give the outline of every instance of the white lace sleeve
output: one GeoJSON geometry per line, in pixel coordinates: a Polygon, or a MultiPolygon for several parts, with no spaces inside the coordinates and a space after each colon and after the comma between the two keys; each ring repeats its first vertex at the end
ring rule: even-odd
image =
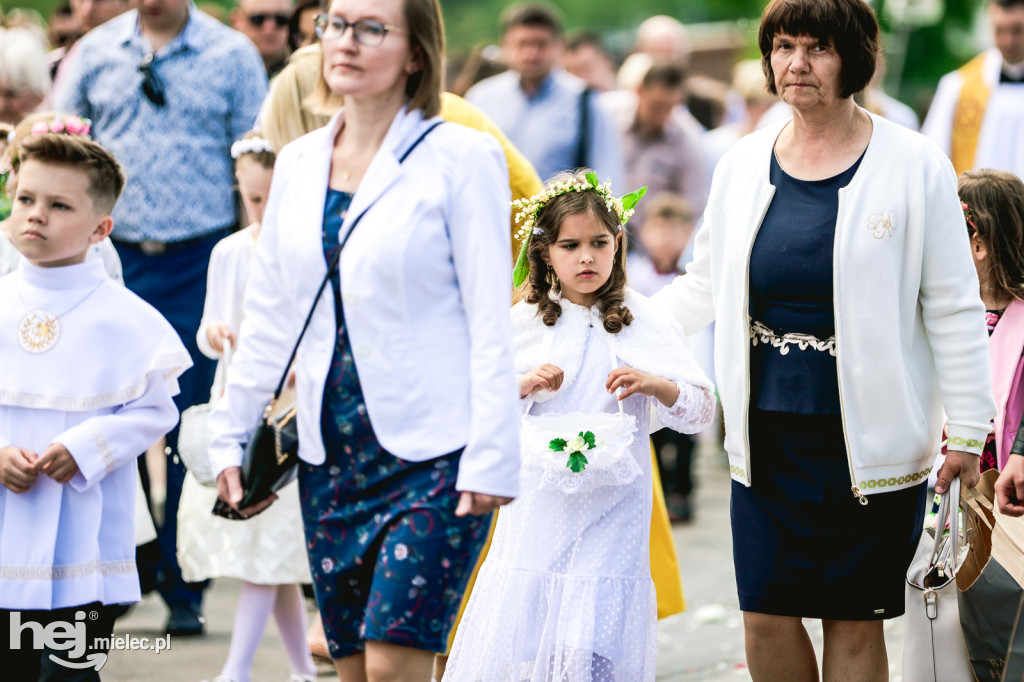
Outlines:
{"type": "Polygon", "coordinates": [[[712,392],[702,387],[687,383],[677,382],[679,390],[679,395],[674,405],[666,408],[659,400],[652,398],[652,402],[655,406],[657,419],[661,426],[669,428],[681,433],[698,433],[711,424],[715,411],[715,396],[712,392]]]}

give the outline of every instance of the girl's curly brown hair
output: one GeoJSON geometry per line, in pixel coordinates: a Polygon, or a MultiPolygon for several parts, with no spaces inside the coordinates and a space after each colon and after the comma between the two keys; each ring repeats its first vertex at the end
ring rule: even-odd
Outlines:
{"type": "MultiPolygon", "coordinates": [[[[538,313],[546,326],[554,326],[562,312],[559,302],[550,296],[551,291],[557,294],[561,291],[560,282],[545,260],[551,246],[557,242],[561,225],[568,216],[587,213],[604,225],[615,239],[618,247],[609,278],[595,293],[605,329],[608,333],[617,333],[632,322],[634,316],[624,304],[626,276],[621,223],[616,212],[608,210],[603,197],[595,191],[573,191],[552,198],[538,214],[535,226],[544,231],[531,237],[527,255],[530,266],[529,278],[524,285],[526,301],[538,306],[538,313]]],[[[590,170],[580,169],[574,172],[559,173],[550,180],[549,184],[567,181],[587,182],[585,176],[590,170]]]]}

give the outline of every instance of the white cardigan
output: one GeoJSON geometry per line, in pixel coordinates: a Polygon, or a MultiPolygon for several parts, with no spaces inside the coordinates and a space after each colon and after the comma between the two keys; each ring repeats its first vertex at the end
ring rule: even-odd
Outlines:
{"type": "MultiPolygon", "coordinates": [[[[424,120],[420,112],[402,110],[395,118],[354,197],[340,232],[346,233],[359,215],[372,205],[343,249],[340,270],[346,324],[368,413],[377,438],[387,451],[408,461],[424,461],[464,447],[457,483],[458,489],[514,497],[518,486],[518,391],[514,372],[509,302],[510,260],[508,171],[501,149],[494,137],[448,122],[435,129],[401,165],[398,159],[435,120],[424,120]]],[[[229,369],[226,393],[209,418],[213,436],[211,456],[216,472],[241,462],[243,445],[281,374],[326,269],[321,236],[333,141],[344,120],[342,111],[326,126],[287,145],[279,155],[245,302],[238,350],[229,369]]],[[[301,460],[317,465],[325,460],[319,412],[337,334],[333,296],[328,289],[320,300],[296,360],[301,460]]]]}
{"type": "MultiPolygon", "coordinates": [[[[849,185],[840,190],[834,250],[834,302],[841,409],[855,496],[911,487],[927,477],[939,445],[945,408],[951,447],[979,453],[995,411],[990,387],[988,345],[978,284],[951,164],[932,143],[922,136],[872,114],[873,133],[861,164],[849,185]]],[[[750,446],[748,433],[750,329],[748,315],[749,258],[754,238],[775,191],[768,179],[773,144],[787,120],[742,138],[718,165],[703,226],[697,234],[693,259],[686,273],[654,298],[677,316],[688,334],[716,320],[715,363],[726,428],[725,443],[733,479],[750,486],[750,446]]]]}

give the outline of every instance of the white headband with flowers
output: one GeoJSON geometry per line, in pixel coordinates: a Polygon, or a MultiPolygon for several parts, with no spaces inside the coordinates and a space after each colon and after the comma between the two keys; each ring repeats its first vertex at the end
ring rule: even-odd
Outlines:
{"type": "Polygon", "coordinates": [[[646,192],[647,188],[643,187],[620,198],[614,197],[611,192],[611,182],[600,183],[595,172],[587,172],[584,181],[574,179],[551,183],[541,192],[529,198],[519,199],[512,202],[515,222],[519,227],[515,235],[515,241],[522,239],[522,244],[513,273],[513,282],[515,287],[520,286],[526,278],[530,269],[527,254],[531,236],[545,233],[543,229],[536,226],[537,218],[549,201],[558,196],[572,192],[593,191],[597,193],[604,199],[608,212],[614,211],[619,219],[619,230],[625,225],[634,212],[635,206],[646,192]]]}
{"type": "Polygon", "coordinates": [[[273,148],[268,140],[259,136],[255,136],[250,138],[238,140],[232,144],[230,151],[232,158],[236,160],[246,153],[259,153],[268,152],[273,153],[273,148]]]}

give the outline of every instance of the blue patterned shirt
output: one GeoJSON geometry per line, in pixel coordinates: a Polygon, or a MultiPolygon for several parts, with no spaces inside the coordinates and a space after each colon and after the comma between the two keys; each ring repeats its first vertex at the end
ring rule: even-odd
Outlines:
{"type": "Polygon", "coordinates": [[[125,190],[114,212],[114,238],[132,243],[147,240],[174,242],[197,237],[232,225],[237,218],[232,189],[234,181],[230,145],[253,127],[267,89],[266,71],[256,49],[247,38],[191,6],[188,22],[180,34],[155,54],[152,68],[164,87],[167,104],[163,107],[152,104],[140,89],[143,78],[138,66],[152,50],[140,31],[137,11],[131,10],[88,33],[82,40],[78,55],[56,99],[58,110],[73,112],[92,120],[92,136],[115,154],[128,175],[125,190]]]}

